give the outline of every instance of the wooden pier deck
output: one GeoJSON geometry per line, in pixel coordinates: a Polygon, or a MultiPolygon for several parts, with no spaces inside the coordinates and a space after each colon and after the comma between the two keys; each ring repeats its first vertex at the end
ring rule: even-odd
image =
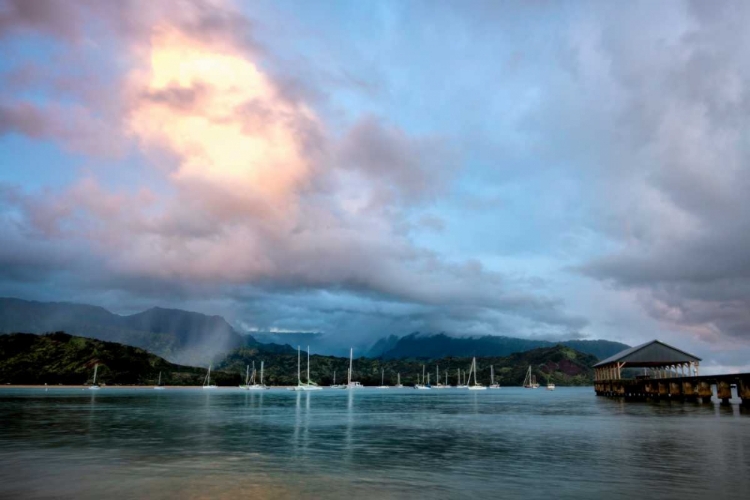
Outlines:
{"type": "Polygon", "coordinates": [[[722,403],[729,404],[732,394],[732,387],[736,387],[737,395],[741,400],[741,405],[750,406],[750,373],[736,374],[670,377],[662,378],[640,377],[633,379],[611,379],[595,381],[595,391],[598,396],[616,397],[632,400],[649,400],[697,401],[710,402],[712,396],[718,398],[722,403]]]}

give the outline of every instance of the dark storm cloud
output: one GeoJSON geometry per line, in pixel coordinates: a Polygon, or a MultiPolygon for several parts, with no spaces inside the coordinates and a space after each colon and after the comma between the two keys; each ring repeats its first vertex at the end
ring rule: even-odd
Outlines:
{"type": "Polygon", "coordinates": [[[632,152],[614,160],[622,169],[620,186],[610,185],[609,199],[611,203],[604,213],[624,232],[609,234],[620,238],[621,249],[589,261],[579,268],[585,274],[629,289],[640,290],[643,305],[652,317],[710,338],[719,334],[750,341],[750,205],[750,144],[746,131],[750,121],[750,53],[745,49],[750,41],[743,19],[750,15],[750,6],[744,2],[728,2],[717,5],[695,2],[685,12],[685,22],[669,39],[659,38],[661,28],[648,28],[636,42],[623,27],[601,33],[601,55],[611,63],[612,75],[627,105],[622,114],[623,137],[631,139],[632,152]]]}

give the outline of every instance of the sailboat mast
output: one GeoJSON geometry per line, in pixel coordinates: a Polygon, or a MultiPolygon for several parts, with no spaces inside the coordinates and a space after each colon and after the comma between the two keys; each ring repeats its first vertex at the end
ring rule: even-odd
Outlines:
{"type": "Polygon", "coordinates": [[[397,384],[400,385],[401,385],[400,382],[400,373],[398,373],[397,376],[397,384]]]}
{"type": "Polygon", "coordinates": [[[207,374],[207,385],[210,385],[210,379],[211,365],[209,365],[209,368],[207,374]]]}
{"type": "Polygon", "coordinates": [[[161,378],[161,372],[159,372],[159,375],[157,385],[160,386],[161,378]]]}
{"type": "Polygon", "coordinates": [[[436,384],[439,384],[439,365],[436,365],[436,384]]]}
{"type": "Polygon", "coordinates": [[[384,384],[384,369],[381,368],[381,386],[385,385],[384,384]]]}
{"type": "Polygon", "coordinates": [[[246,365],[246,375],[245,384],[248,385],[249,383],[249,365],[246,365]]]}
{"type": "Polygon", "coordinates": [[[310,349],[308,344],[307,349],[307,382],[309,386],[310,384],[310,349]]]}
{"type": "Polygon", "coordinates": [[[348,385],[350,385],[351,384],[352,372],[353,349],[354,348],[350,348],[350,361],[348,375],[348,385]]]}
{"type": "Polygon", "coordinates": [[[93,381],[93,385],[96,385],[97,372],[98,368],[98,364],[95,364],[95,371],[93,381]]]}
{"type": "Polygon", "coordinates": [[[298,344],[298,385],[301,385],[301,367],[300,369],[301,363],[300,351],[300,347],[298,344]]]}
{"type": "Polygon", "coordinates": [[[336,385],[336,372],[334,369],[333,376],[333,385],[336,385]]]}
{"type": "Polygon", "coordinates": [[[263,385],[264,371],[264,361],[261,361],[261,377],[260,381],[261,385],[263,385]]]}

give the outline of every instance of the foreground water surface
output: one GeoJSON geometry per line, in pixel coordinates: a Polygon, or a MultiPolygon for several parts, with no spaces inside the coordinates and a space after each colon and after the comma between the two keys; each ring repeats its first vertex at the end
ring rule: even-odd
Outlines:
{"type": "Polygon", "coordinates": [[[356,391],[331,390],[303,393],[276,390],[250,392],[237,389],[201,390],[130,390],[105,388],[98,392],[67,389],[0,389],[0,497],[5,498],[366,498],[456,498],[469,496],[495,498],[750,498],[750,413],[735,406],[657,403],[627,403],[594,396],[592,388],[559,388],[555,391],[504,388],[498,391],[365,389],[356,391]]]}

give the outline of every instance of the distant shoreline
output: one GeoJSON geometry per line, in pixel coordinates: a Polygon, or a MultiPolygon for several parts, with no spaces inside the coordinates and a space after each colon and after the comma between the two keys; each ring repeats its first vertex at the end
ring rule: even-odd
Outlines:
{"type": "MultiPolygon", "coordinates": [[[[10,384],[6,384],[4,385],[0,385],[0,389],[4,388],[21,389],[88,389],[89,385],[46,385],[10,384]]],[[[152,389],[156,386],[150,385],[102,385],[100,389],[152,389]]],[[[192,386],[161,386],[167,389],[194,389],[203,388],[200,385],[192,386]]],[[[217,389],[241,389],[237,386],[218,386],[217,389]]],[[[269,389],[285,389],[292,386],[270,386],[269,389]]]]}

